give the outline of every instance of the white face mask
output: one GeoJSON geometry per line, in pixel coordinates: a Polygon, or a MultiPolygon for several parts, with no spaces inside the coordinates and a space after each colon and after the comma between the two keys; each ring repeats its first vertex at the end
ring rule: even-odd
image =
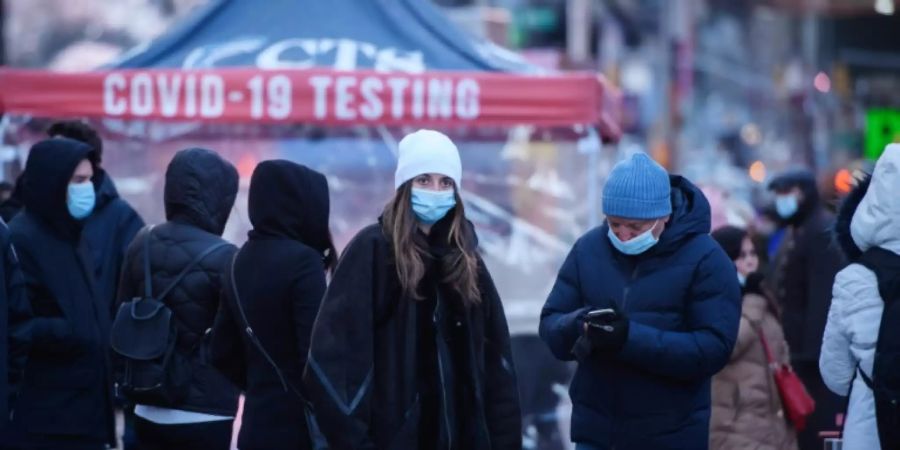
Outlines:
{"type": "Polygon", "coordinates": [[[737,275],[739,283],[740,283],[741,287],[745,287],[746,285],[747,277],[739,273],[737,275]]]}
{"type": "Polygon", "coordinates": [[[658,224],[658,219],[647,231],[625,242],[621,241],[610,228],[608,232],[608,236],[613,246],[622,253],[628,255],[637,255],[645,252],[657,244],[659,239],[653,235],[653,231],[658,224]]]}

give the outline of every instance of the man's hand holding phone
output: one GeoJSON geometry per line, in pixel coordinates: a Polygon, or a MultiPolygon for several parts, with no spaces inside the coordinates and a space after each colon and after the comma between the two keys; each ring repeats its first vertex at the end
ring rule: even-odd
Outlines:
{"type": "Polygon", "coordinates": [[[629,322],[625,315],[612,308],[605,308],[589,311],[584,318],[584,334],[591,342],[593,348],[599,351],[609,353],[616,353],[621,350],[627,340],[629,322]]]}

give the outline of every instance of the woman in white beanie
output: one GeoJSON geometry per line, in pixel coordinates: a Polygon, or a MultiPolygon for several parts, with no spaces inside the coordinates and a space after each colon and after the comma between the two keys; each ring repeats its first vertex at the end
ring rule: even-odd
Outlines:
{"type": "Polygon", "coordinates": [[[313,332],[310,355],[304,379],[309,401],[314,405],[317,426],[332,449],[521,449],[521,423],[516,379],[511,356],[508,329],[501,301],[488,271],[477,252],[477,238],[460,199],[461,162],[455,144],[446,136],[433,130],[420,130],[405,137],[400,143],[394,195],[377,223],[362,230],[345,249],[324,299],[313,332]]]}

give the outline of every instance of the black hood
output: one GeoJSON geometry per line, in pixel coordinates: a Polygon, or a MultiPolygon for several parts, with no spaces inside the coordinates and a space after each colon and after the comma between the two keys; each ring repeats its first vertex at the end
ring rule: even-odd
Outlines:
{"type": "Polygon", "coordinates": [[[834,238],[845,255],[850,261],[854,261],[862,255],[862,252],[856,244],[852,237],[850,229],[853,217],[860,203],[864,198],[870,184],[871,176],[867,174],[863,179],[859,180],[856,185],[842,202],[839,208],[834,227],[834,238]]]}
{"type": "Polygon", "coordinates": [[[671,219],[660,237],[659,243],[651,249],[653,253],[666,253],[676,251],[686,241],[699,234],[709,234],[711,227],[711,209],[708,201],[702,191],[685,178],[677,175],[670,176],[672,206],[673,210],[671,219]]]}
{"type": "Polygon", "coordinates": [[[99,210],[101,209],[119,197],[117,190],[110,176],[104,171],[104,170],[98,169],[93,179],[96,192],[96,203],[95,210],[99,210]]]}
{"type": "Polygon", "coordinates": [[[81,223],[71,216],[67,207],[67,190],[73,174],[78,165],[92,154],[92,148],[82,142],[64,138],[54,138],[39,142],[31,148],[22,177],[21,192],[26,211],[35,215],[63,238],[68,239],[77,239],[81,230],[81,223]]]}
{"type": "Polygon", "coordinates": [[[821,200],[815,176],[813,172],[804,169],[786,172],[774,178],[769,185],[769,190],[776,191],[795,187],[799,187],[805,198],[800,202],[797,213],[787,219],[783,219],[775,213],[775,216],[780,223],[784,225],[796,225],[802,223],[816,211],[820,206],[821,200]]]}
{"type": "Polygon", "coordinates": [[[223,232],[236,198],[239,184],[239,175],[234,166],[214,152],[199,147],[180,151],[174,157],[167,168],[164,197],[167,220],[191,225],[220,236],[223,232]]]}
{"type": "Polygon", "coordinates": [[[249,217],[253,227],[249,237],[281,237],[299,241],[323,253],[330,248],[329,215],[330,204],[327,180],[324,175],[303,165],[283,160],[262,161],[254,171],[251,179],[249,193],[249,217]]]}

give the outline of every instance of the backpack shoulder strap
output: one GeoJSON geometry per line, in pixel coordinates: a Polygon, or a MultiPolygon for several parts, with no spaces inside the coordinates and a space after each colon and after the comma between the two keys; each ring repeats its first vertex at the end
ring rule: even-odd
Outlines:
{"type": "MultiPolygon", "coordinates": [[[[862,379],[866,385],[870,390],[874,390],[874,384],[872,379],[863,371],[859,365],[857,365],[856,370],[857,368],[857,372],[862,379]]],[[[851,381],[851,387],[852,385],[852,379],[851,381]]]]}
{"type": "Polygon", "coordinates": [[[147,225],[145,236],[144,234],[143,249],[143,255],[145,294],[145,298],[152,298],[152,278],[150,262],[150,241],[154,225],[147,225]]]}
{"type": "Polygon", "coordinates": [[[174,288],[177,285],[183,280],[190,271],[204,259],[218,249],[228,246],[229,244],[225,242],[221,242],[211,246],[199,254],[185,266],[172,282],[159,296],[156,300],[163,300],[174,288]]]}
{"type": "Polygon", "coordinates": [[[304,401],[306,401],[302,393],[286,379],[282,370],[266,350],[254,332],[244,311],[237,288],[235,276],[235,269],[238,253],[235,253],[230,266],[230,270],[229,274],[231,291],[246,335],[263,356],[273,368],[282,385],[284,392],[292,391],[304,401]]]}

